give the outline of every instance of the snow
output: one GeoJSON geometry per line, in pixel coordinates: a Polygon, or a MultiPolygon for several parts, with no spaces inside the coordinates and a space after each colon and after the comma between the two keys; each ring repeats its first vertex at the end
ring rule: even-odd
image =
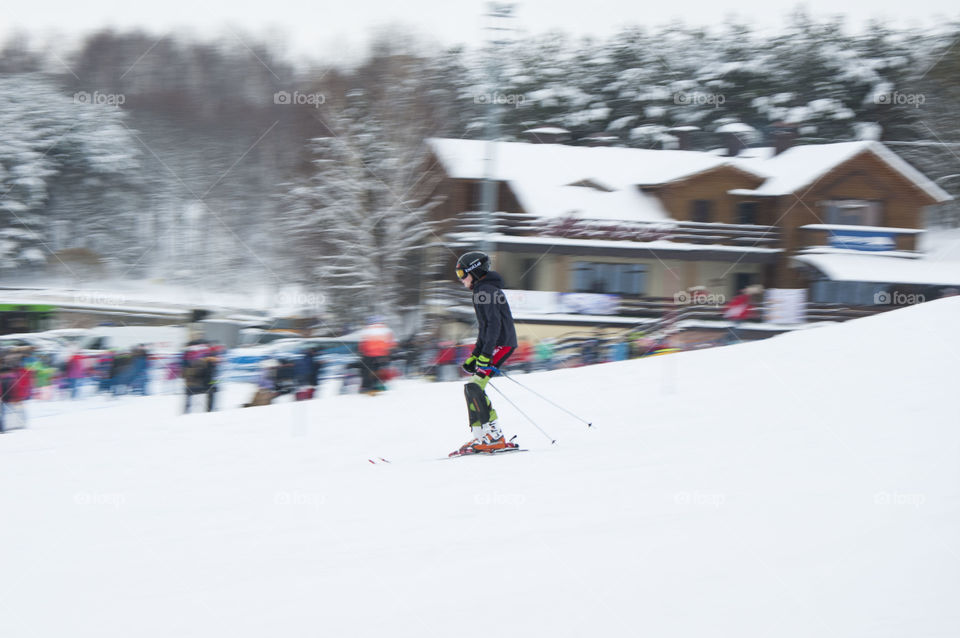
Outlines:
{"type": "MultiPolygon", "coordinates": [[[[495,142],[496,174],[492,176],[496,180],[514,182],[552,182],[558,184],[567,184],[590,178],[620,187],[663,184],[731,164],[729,160],[704,153],[692,151],[639,149],[615,147],[580,147],[558,144],[535,144],[512,142],[495,142]]],[[[478,140],[432,138],[427,141],[449,176],[456,179],[481,179],[486,176],[485,163],[487,142],[478,140]]],[[[751,173],[753,168],[736,166],[751,173]]]]}
{"type": "Polygon", "coordinates": [[[929,230],[919,238],[919,247],[925,254],[928,259],[935,261],[960,261],[960,229],[938,229],[929,230]]]}
{"type": "Polygon", "coordinates": [[[929,195],[937,203],[949,201],[953,198],[941,188],[907,163],[881,143],[868,140],[828,144],[795,146],[767,160],[746,158],[739,158],[735,160],[739,165],[768,176],[767,181],[753,191],[741,189],[730,193],[741,195],[776,196],[789,195],[809,187],[834,168],[864,152],[872,153],[929,195]]]}
{"type": "Polygon", "coordinates": [[[291,300],[309,301],[312,297],[309,292],[292,286],[280,288],[274,286],[269,289],[252,289],[245,294],[206,289],[198,286],[180,285],[151,280],[99,280],[96,286],[60,287],[47,282],[38,282],[34,285],[45,287],[29,287],[0,290],[0,303],[47,304],[80,309],[108,309],[135,312],[167,314],[179,316],[191,308],[204,308],[222,311],[273,311],[278,314],[285,310],[292,315],[291,300]]]}
{"type": "MultiPolygon", "coordinates": [[[[611,219],[627,221],[659,221],[670,219],[658,198],[643,193],[635,187],[640,184],[664,183],[716,168],[727,163],[723,159],[699,152],[600,147],[576,147],[558,144],[539,144],[496,142],[492,150],[495,159],[493,179],[508,182],[527,214],[544,217],[573,216],[590,219],[611,219]],[[614,192],[605,192],[571,185],[588,180],[608,185],[614,192]]],[[[484,179],[488,169],[485,161],[489,143],[483,141],[433,138],[428,142],[449,176],[458,179],[484,179]]]]}
{"type": "Polygon", "coordinates": [[[590,187],[527,181],[511,182],[511,188],[525,211],[536,216],[548,218],[561,217],[576,217],[585,219],[631,221],[667,221],[671,219],[658,198],[642,193],[639,189],[629,188],[616,189],[610,192],[590,187]]]}
{"type": "Polygon", "coordinates": [[[558,127],[540,127],[523,131],[523,133],[528,134],[560,135],[570,133],[570,131],[566,129],[558,127]]]}
{"type": "Polygon", "coordinates": [[[746,134],[752,134],[757,133],[757,130],[753,127],[744,123],[738,122],[732,122],[719,126],[716,130],[717,133],[746,134]]]}
{"type": "MultiPolygon", "coordinates": [[[[7,636],[136,637],[479,636],[858,637],[949,636],[959,635],[960,441],[954,397],[960,299],[947,299],[840,325],[797,332],[758,343],[516,377],[520,381],[596,424],[589,429],[504,378],[492,382],[559,441],[553,447],[495,392],[490,393],[506,430],[532,451],[500,457],[436,460],[466,439],[461,383],[407,383],[377,397],[347,395],[266,407],[178,416],[178,396],[36,404],[31,428],[0,436],[0,634],[7,636]],[[915,338],[920,332],[933,340],[929,348],[915,338]]],[[[228,387],[224,405],[237,405],[241,391],[228,387]]]]}
{"type": "Polygon", "coordinates": [[[852,251],[847,253],[802,254],[794,256],[795,261],[813,266],[835,281],[845,281],[912,284],[956,286],[960,285],[960,262],[938,261],[927,259],[906,259],[889,256],[880,256],[869,254],[856,254],[852,251]]]}

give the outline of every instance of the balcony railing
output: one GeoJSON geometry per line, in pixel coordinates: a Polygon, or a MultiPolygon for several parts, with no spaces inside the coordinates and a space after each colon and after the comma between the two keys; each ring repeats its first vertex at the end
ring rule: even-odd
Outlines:
{"type": "Polygon", "coordinates": [[[781,233],[778,227],[761,225],[684,222],[671,220],[662,222],[640,222],[580,219],[571,217],[559,218],[547,218],[524,214],[498,212],[491,214],[480,212],[467,212],[457,215],[449,229],[451,233],[482,233],[487,232],[513,236],[555,237],[571,239],[584,239],[645,242],[663,240],[682,243],[771,248],[780,247],[781,233]]]}
{"type": "MultiPolygon", "coordinates": [[[[726,321],[723,315],[726,309],[724,305],[688,303],[679,303],[673,298],[648,297],[636,298],[625,297],[620,299],[618,310],[615,317],[636,317],[639,323],[651,324],[650,319],[660,322],[675,322],[683,320],[726,321]]],[[[804,316],[806,323],[825,321],[844,321],[873,315],[895,308],[891,306],[855,306],[840,304],[806,302],[804,316]]],[[[460,285],[447,281],[434,281],[429,284],[426,299],[429,305],[448,307],[453,306],[467,306],[470,302],[469,296],[460,285]]],[[[761,303],[756,308],[757,318],[763,317],[765,308],[761,303]]]]}

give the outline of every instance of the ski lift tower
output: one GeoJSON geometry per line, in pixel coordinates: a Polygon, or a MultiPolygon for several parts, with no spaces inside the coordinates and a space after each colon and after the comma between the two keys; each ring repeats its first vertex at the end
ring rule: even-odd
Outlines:
{"type": "Polygon", "coordinates": [[[501,71],[499,63],[503,49],[512,43],[511,37],[514,30],[513,19],[517,4],[512,2],[498,2],[492,1],[487,4],[485,28],[486,32],[487,60],[487,89],[485,99],[487,108],[486,119],[486,139],[484,165],[484,181],[481,194],[481,206],[484,213],[484,237],[481,249],[489,255],[493,247],[490,237],[494,227],[494,214],[497,208],[498,196],[496,164],[496,143],[500,136],[500,97],[497,92],[501,84],[501,71]]]}

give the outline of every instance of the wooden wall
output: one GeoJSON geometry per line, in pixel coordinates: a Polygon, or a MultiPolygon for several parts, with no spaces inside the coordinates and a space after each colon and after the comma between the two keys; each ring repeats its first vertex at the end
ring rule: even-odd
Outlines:
{"type": "MultiPolygon", "coordinates": [[[[777,268],[776,279],[781,287],[802,287],[808,282],[789,265],[789,257],[797,251],[810,245],[811,231],[798,230],[800,226],[827,223],[825,203],[832,200],[855,199],[883,201],[882,216],[879,226],[903,228],[923,228],[923,207],[935,203],[931,197],[871,153],[863,152],[838,167],[816,182],[801,189],[797,193],[776,198],[776,214],[783,232],[783,247],[786,251],[777,268]]],[[[899,236],[896,247],[901,250],[916,250],[916,236],[899,236]]]]}
{"type": "Polygon", "coordinates": [[[712,222],[725,223],[737,223],[737,203],[745,201],[754,201],[758,203],[758,224],[773,225],[772,209],[764,199],[730,195],[727,191],[735,189],[753,189],[761,185],[764,180],[728,166],[696,175],[684,180],[675,182],[646,191],[659,197],[664,206],[673,218],[679,221],[692,221],[691,216],[692,202],[699,199],[714,201],[712,222]]]}

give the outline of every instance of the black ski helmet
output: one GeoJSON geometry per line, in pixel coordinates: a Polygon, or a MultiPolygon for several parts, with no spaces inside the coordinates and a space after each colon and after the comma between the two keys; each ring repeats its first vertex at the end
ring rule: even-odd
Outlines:
{"type": "Polygon", "coordinates": [[[458,259],[456,267],[457,278],[462,279],[468,274],[474,275],[474,280],[480,279],[488,273],[490,268],[490,259],[488,255],[479,251],[472,251],[464,254],[458,259]]]}

